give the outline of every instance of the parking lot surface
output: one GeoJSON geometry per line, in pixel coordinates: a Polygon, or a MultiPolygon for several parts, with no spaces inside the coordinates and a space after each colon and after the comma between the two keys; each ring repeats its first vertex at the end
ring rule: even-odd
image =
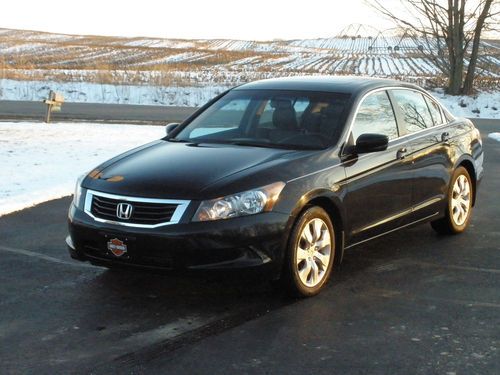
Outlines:
{"type": "Polygon", "coordinates": [[[162,374],[306,373],[375,374],[500,374],[500,199],[500,142],[487,138],[488,133],[500,132],[500,121],[476,121],[483,135],[485,150],[485,177],[479,191],[472,224],[467,232],[458,236],[438,236],[427,224],[400,231],[349,250],[325,291],[317,297],[301,300],[290,299],[275,285],[250,278],[241,279],[232,275],[192,276],[110,271],[70,260],[63,242],[67,232],[66,215],[71,198],[53,201],[0,218],[0,361],[3,374],[101,373],[162,374]]]}

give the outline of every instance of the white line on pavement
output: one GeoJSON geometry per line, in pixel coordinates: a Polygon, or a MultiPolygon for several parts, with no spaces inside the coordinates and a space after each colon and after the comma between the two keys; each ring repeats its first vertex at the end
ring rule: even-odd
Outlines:
{"type": "MultiPolygon", "coordinates": [[[[439,268],[455,270],[478,272],[490,273],[495,274],[500,274],[500,269],[488,268],[477,267],[471,266],[466,266],[447,264],[442,264],[416,260],[408,258],[403,258],[401,259],[394,259],[389,263],[378,265],[373,266],[373,271],[377,272],[381,272],[386,271],[395,270],[399,268],[398,266],[417,266],[435,268],[439,268]]],[[[363,259],[367,260],[371,260],[375,262],[379,262],[379,259],[376,259],[364,257],[363,259]]]]}
{"type": "Polygon", "coordinates": [[[411,265],[411,264],[418,265],[425,267],[445,268],[450,269],[467,271],[478,272],[492,273],[496,273],[500,274],[500,269],[483,268],[479,267],[465,266],[446,264],[436,264],[428,262],[420,261],[416,261],[408,260],[407,263],[411,265]]]}
{"type": "Polygon", "coordinates": [[[75,262],[63,260],[35,252],[27,250],[8,247],[0,245],[0,251],[8,252],[20,255],[24,255],[30,257],[41,259],[49,262],[67,265],[83,268],[97,268],[92,265],[80,262],[74,261],[75,262]]]}
{"type": "Polygon", "coordinates": [[[387,298],[400,298],[408,300],[417,301],[428,301],[445,302],[453,304],[462,305],[470,307],[487,307],[500,308],[500,303],[490,302],[474,301],[457,299],[453,299],[437,297],[427,296],[423,296],[411,293],[384,289],[375,288],[364,291],[359,292],[360,295],[387,298]]]}

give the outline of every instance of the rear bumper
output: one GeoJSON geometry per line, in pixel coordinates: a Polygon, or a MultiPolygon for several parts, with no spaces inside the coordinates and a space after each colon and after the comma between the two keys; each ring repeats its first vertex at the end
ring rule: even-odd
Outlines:
{"type": "Polygon", "coordinates": [[[175,269],[204,270],[258,268],[276,272],[280,271],[287,239],[289,216],[284,214],[272,212],[238,218],[202,223],[198,222],[178,224],[151,229],[128,227],[97,222],[72,204],[69,213],[69,235],[66,240],[70,256],[75,259],[101,265],[116,265],[147,268],[177,270],[175,269]],[[107,243],[115,237],[127,245],[127,251],[124,255],[117,257],[107,248],[107,243]]]}

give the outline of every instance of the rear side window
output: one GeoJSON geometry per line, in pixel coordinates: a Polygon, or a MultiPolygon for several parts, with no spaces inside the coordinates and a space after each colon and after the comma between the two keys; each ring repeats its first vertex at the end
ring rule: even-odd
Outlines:
{"type": "Polygon", "coordinates": [[[442,113],[438,104],[434,101],[429,98],[425,97],[426,102],[428,103],[428,107],[430,111],[432,118],[434,122],[434,125],[439,125],[444,123],[442,113]]]}
{"type": "Polygon", "coordinates": [[[398,138],[398,130],[393,109],[387,94],[386,91],[381,91],[369,95],[364,99],[359,108],[353,125],[352,132],[354,143],[360,135],[368,133],[384,134],[390,139],[398,138]]]}
{"type": "Polygon", "coordinates": [[[393,90],[391,91],[402,114],[406,129],[408,133],[412,133],[432,127],[434,124],[426,102],[423,95],[418,92],[410,90],[393,90]]]}

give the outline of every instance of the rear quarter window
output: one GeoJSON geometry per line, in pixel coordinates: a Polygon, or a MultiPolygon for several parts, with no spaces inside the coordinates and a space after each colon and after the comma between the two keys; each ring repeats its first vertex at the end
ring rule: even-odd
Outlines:
{"type": "Polygon", "coordinates": [[[435,125],[440,125],[444,123],[445,122],[443,116],[440,106],[433,100],[427,97],[425,97],[425,99],[428,105],[434,124],[435,125]]]}

